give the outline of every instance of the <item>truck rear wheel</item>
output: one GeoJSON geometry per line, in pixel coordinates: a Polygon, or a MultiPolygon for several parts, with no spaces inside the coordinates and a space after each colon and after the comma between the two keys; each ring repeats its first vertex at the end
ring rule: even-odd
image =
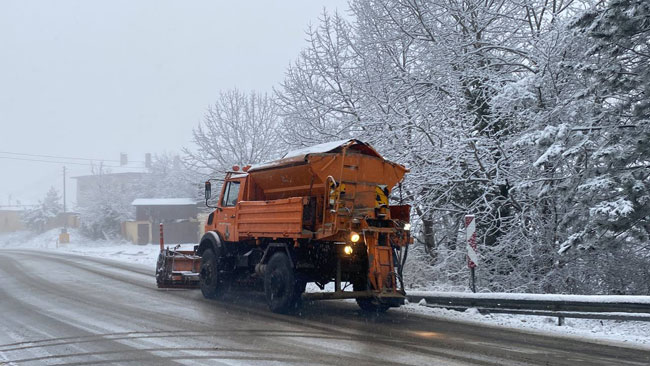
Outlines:
{"type": "Polygon", "coordinates": [[[264,274],[264,289],[268,305],[271,311],[278,313],[285,313],[298,307],[300,303],[301,296],[305,289],[305,283],[301,281],[297,280],[289,258],[283,252],[277,252],[271,257],[266,266],[264,274]]]}
{"type": "Polygon", "coordinates": [[[215,299],[221,297],[225,291],[225,287],[223,283],[223,279],[219,277],[219,269],[217,257],[213,250],[207,248],[203,253],[201,261],[201,265],[199,277],[200,281],[200,288],[204,297],[208,299],[215,299]]]}
{"type": "MultiPolygon", "coordinates": [[[[387,304],[380,303],[377,299],[371,298],[357,298],[356,301],[358,305],[362,310],[367,312],[382,313],[387,311],[390,306],[387,304]]],[[[353,283],[353,291],[365,291],[372,288],[366,280],[353,283]]]]}

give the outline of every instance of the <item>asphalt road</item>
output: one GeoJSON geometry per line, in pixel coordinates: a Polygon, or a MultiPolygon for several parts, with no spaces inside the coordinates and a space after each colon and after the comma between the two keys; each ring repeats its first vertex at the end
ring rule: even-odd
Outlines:
{"type": "Polygon", "coordinates": [[[144,365],[238,365],[242,364],[349,365],[614,365],[650,365],[650,352],[437,320],[394,311],[378,316],[365,315],[352,303],[336,301],[307,304],[299,314],[279,315],[268,312],[261,295],[237,292],[220,301],[204,300],[199,290],[160,290],[156,288],[152,269],[99,259],[44,252],[25,252],[2,250],[0,254],[0,365],[94,365],[105,364],[144,365]]]}

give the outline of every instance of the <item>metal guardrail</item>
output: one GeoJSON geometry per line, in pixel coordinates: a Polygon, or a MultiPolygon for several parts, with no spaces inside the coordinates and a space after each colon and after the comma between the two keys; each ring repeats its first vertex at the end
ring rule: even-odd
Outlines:
{"type": "Polygon", "coordinates": [[[502,313],[558,317],[558,325],[562,325],[564,318],[576,318],[622,320],[650,321],[650,302],[625,300],[625,296],[616,296],[621,300],[604,302],[581,300],[513,298],[505,298],[501,296],[490,297],[489,294],[469,294],[455,295],[439,293],[433,295],[407,294],[408,302],[415,303],[421,302],[424,298],[427,307],[444,308],[463,311],[469,308],[476,308],[482,313],[502,313]]]}

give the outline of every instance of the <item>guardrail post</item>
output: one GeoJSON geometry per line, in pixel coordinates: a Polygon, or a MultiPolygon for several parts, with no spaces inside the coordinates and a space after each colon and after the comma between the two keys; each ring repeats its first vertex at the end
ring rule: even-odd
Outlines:
{"type": "Polygon", "coordinates": [[[559,316],[558,319],[558,326],[560,326],[564,325],[565,321],[565,317],[563,316],[559,316]]]}

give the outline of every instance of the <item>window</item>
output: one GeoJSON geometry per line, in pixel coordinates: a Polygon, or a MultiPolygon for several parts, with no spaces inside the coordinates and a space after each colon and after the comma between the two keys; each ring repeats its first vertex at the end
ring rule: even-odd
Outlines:
{"type": "Polygon", "coordinates": [[[222,201],[222,206],[224,207],[235,206],[237,202],[239,192],[240,184],[239,182],[228,182],[226,187],[222,201]]]}

